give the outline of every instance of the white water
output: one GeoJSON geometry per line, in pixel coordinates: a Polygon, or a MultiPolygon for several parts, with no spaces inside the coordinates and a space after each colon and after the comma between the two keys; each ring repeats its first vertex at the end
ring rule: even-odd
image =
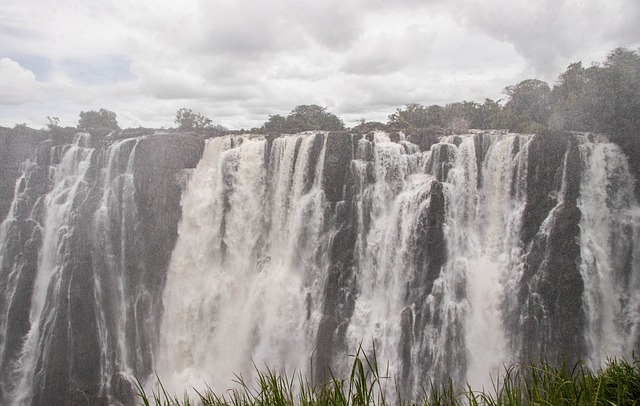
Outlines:
{"type": "Polygon", "coordinates": [[[471,138],[464,141],[460,148],[452,178],[450,231],[448,246],[451,257],[464,268],[467,291],[465,334],[468,358],[466,378],[473,388],[490,388],[491,382],[501,371],[503,364],[511,361],[507,349],[506,334],[502,321],[502,305],[505,295],[505,287],[521,265],[521,244],[519,240],[521,214],[525,203],[522,195],[511,195],[511,189],[523,190],[526,179],[526,147],[524,139],[518,135],[495,135],[486,154],[482,168],[482,183],[479,192],[475,186],[478,176],[475,157],[475,147],[471,138]],[[518,146],[519,153],[513,155],[514,145],[518,146]]]}
{"type": "Polygon", "coordinates": [[[40,345],[39,341],[48,338],[41,335],[41,328],[55,317],[55,313],[49,313],[48,318],[43,318],[43,311],[46,306],[57,307],[56,303],[46,303],[47,296],[54,301],[60,296],[47,294],[51,290],[57,290],[59,286],[60,271],[65,261],[63,257],[66,239],[70,232],[69,226],[74,200],[77,196],[78,189],[86,186],[84,178],[90,165],[95,150],[83,147],[84,140],[82,136],[64,154],[55,172],[53,189],[46,197],[46,220],[44,226],[42,247],[40,252],[38,270],[35,283],[30,314],[31,327],[26,339],[16,370],[19,377],[13,404],[20,405],[28,403],[33,393],[32,387],[36,356],[40,345]]]}
{"type": "Polygon", "coordinates": [[[8,252],[10,248],[9,240],[11,237],[11,228],[15,228],[19,209],[18,205],[23,203],[21,193],[20,186],[26,182],[27,166],[36,166],[33,162],[28,161],[23,164],[24,170],[22,174],[16,183],[14,194],[17,198],[14,199],[8,212],[7,217],[0,225],[0,270],[4,270],[8,271],[8,275],[1,275],[0,285],[4,285],[4,291],[5,297],[0,298],[0,304],[2,304],[2,311],[0,311],[0,360],[4,360],[5,356],[6,346],[7,326],[9,315],[9,305],[13,297],[16,293],[18,278],[16,264],[12,264],[10,271],[5,264],[5,255],[9,263],[8,252]]]}
{"type": "MultiPolygon", "coordinates": [[[[553,270],[545,261],[552,257],[549,241],[566,208],[573,204],[564,193],[573,177],[575,149],[567,150],[551,195],[555,200],[531,245],[520,242],[527,194],[531,136],[493,133],[447,137],[424,153],[400,135],[400,142],[391,142],[387,134],[376,133],[373,141],[358,138],[354,158],[343,167],[348,201],[328,202],[323,193],[325,150],[332,150],[327,134],[301,134],[277,138],[269,144],[264,138],[247,135],[209,139],[200,163],[192,173],[182,199],[183,214],[163,297],[164,319],[150,319],[151,288],[160,286],[163,277],[139,257],[140,246],[154,236],[143,236],[135,192],[133,170],[138,140],[122,140],[104,148],[100,157],[81,140],[66,149],[50,179],[52,189],[37,203],[16,198],[0,232],[0,264],[18,229],[9,229],[15,212],[41,224],[43,238],[30,316],[31,328],[12,376],[1,379],[5,398],[22,405],[41,393],[33,385],[55,374],[51,351],[73,342],[52,338],[52,323],[68,315],[61,275],[80,248],[91,247],[92,266],[79,268],[94,271],[86,299],[97,313],[97,336],[103,400],[126,399],[126,380],[142,371],[155,370],[170,393],[207,385],[222,395],[237,373],[250,383],[256,367],[311,374],[316,349],[331,342],[327,359],[338,376],[348,375],[352,355],[361,343],[367,353],[375,343],[382,374],[389,374],[388,389],[394,393],[394,378],[398,378],[403,390],[419,397],[423,386],[452,377],[455,382],[468,381],[473,388],[488,388],[504,366],[526,353],[525,325],[531,320],[541,341],[557,318],[546,306],[555,307],[540,288],[553,270]],[[446,250],[446,261],[432,269],[425,264],[446,250]],[[341,263],[332,269],[336,245],[341,263]],[[329,283],[325,279],[337,269],[341,273],[329,283]],[[95,210],[87,222],[77,216],[95,210]],[[149,349],[158,349],[154,359],[149,357],[149,349]]],[[[626,159],[614,144],[580,135],[569,139],[580,144],[580,254],[575,259],[585,285],[581,304],[572,299],[569,314],[584,315],[587,363],[596,369],[608,356],[628,356],[638,346],[640,313],[640,213],[626,159]]],[[[0,280],[3,297],[28,294],[26,286],[17,294],[19,266],[14,258],[0,280]]],[[[4,351],[9,310],[4,306],[0,315],[0,356],[4,351]]],[[[327,165],[336,165],[337,156],[326,156],[327,165]]]]}
{"type": "MultiPolygon", "coordinates": [[[[371,353],[374,344],[379,361],[392,361],[383,372],[393,377],[401,372],[401,362],[397,360],[402,334],[399,316],[406,305],[403,300],[411,275],[415,228],[422,210],[429,206],[429,200],[422,200],[435,180],[433,176],[417,173],[421,157],[414,148],[411,155],[403,145],[391,142],[387,136],[379,133],[375,137],[373,166],[376,182],[366,185],[366,162],[360,161],[355,162],[360,178],[358,184],[362,186],[356,199],[358,208],[359,226],[356,244],[356,260],[359,271],[358,284],[358,294],[353,315],[347,331],[347,345],[352,354],[362,344],[364,351],[371,353]]],[[[341,370],[346,372],[351,360],[344,353],[341,370]]],[[[369,141],[360,140],[364,145],[369,141]]]]}
{"type": "Polygon", "coordinates": [[[323,213],[323,194],[319,187],[320,175],[308,193],[302,194],[305,173],[312,137],[291,136],[277,139],[272,146],[270,168],[265,163],[266,140],[243,137],[212,139],[207,143],[203,157],[194,172],[182,202],[184,216],[179,226],[179,237],[171,262],[164,298],[164,313],[157,367],[158,375],[169,388],[203,387],[205,381],[212,389],[223,391],[230,386],[235,373],[250,381],[254,371],[252,364],[292,370],[307,370],[317,323],[319,302],[314,295],[323,283],[312,259],[316,256],[323,213]],[[295,142],[302,142],[294,164],[295,142]],[[276,184],[274,189],[268,190],[268,175],[276,184]]]}
{"type": "Polygon", "coordinates": [[[584,303],[588,320],[587,341],[589,348],[589,363],[593,368],[601,367],[602,361],[610,357],[622,355],[629,356],[634,347],[640,313],[640,298],[638,294],[638,266],[640,255],[640,209],[634,197],[634,179],[630,176],[626,158],[617,146],[608,143],[594,144],[585,142],[581,147],[583,166],[583,179],[579,204],[582,215],[580,222],[581,270],[585,285],[584,303]],[[623,263],[629,252],[633,252],[631,264],[623,263]]]}
{"type": "Polygon", "coordinates": [[[134,298],[128,297],[125,287],[128,281],[125,272],[129,259],[127,247],[134,243],[128,239],[135,235],[134,229],[136,225],[137,212],[135,202],[132,163],[137,139],[127,139],[118,142],[103,151],[102,158],[107,161],[103,171],[104,183],[102,198],[93,220],[94,227],[93,246],[95,254],[93,260],[95,291],[95,301],[99,304],[96,315],[101,354],[100,363],[102,382],[101,395],[105,395],[112,377],[121,370],[132,377],[134,369],[132,359],[126,340],[127,307],[134,298]]]}
{"type": "MultiPolygon", "coordinates": [[[[405,141],[393,144],[385,134],[377,133],[374,143],[360,138],[352,164],[357,236],[355,248],[355,306],[346,328],[346,350],[352,355],[361,343],[368,352],[375,343],[378,359],[392,378],[409,369],[410,391],[417,395],[428,380],[440,381],[450,376],[488,390],[504,368],[520,356],[509,345],[510,334],[505,327],[505,316],[519,314],[517,296],[522,280],[526,250],[520,239],[526,197],[530,135],[490,133],[477,145],[472,135],[460,136],[460,145],[440,144],[424,154],[405,141]],[[431,189],[437,177],[443,181],[446,210],[444,225],[447,260],[424,298],[408,292],[417,271],[415,262],[419,217],[431,206],[431,189]],[[403,359],[400,348],[404,346],[401,314],[423,312],[424,331],[410,332],[409,359],[403,359]],[[366,150],[373,146],[373,161],[366,161],[366,150]]],[[[308,374],[322,308],[324,277],[327,273],[326,247],[333,231],[321,187],[323,154],[317,162],[313,187],[304,187],[314,137],[302,134],[275,139],[265,163],[265,139],[241,137],[211,139],[182,199],[183,216],[166,286],[157,371],[163,383],[172,390],[208,385],[219,393],[232,386],[231,379],[237,373],[250,382],[255,365],[308,374]]],[[[606,143],[595,145],[584,140],[581,196],[581,269],[585,282],[584,304],[587,312],[587,340],[593,365],[611,355],[628,355],[637,336],[640,308],[638,266],[640,212],[633,196],[633,183],[617,149],[606,143]],[[626,274],[624,264],[616,263],[616,250],[634,251],[626,274]]],[[[538,231],[543,234],[553,225],[555,210],[564,203],[560,198],[538,231]]],[[[351,358],[338,355],[334,371],[347,372],[351,358]]]]}

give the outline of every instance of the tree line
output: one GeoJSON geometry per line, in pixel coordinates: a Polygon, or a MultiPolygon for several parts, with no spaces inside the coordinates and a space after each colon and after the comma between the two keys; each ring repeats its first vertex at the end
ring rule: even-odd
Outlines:
{"type": "MultiPolygon", "coordinates": [[[[640,51],[619,47],[610,52],[603,63],[595,63],[585,68],[580,61],[570,64],[553,86],[539,79],[527,79],[503,89],[505,100],[485,99],[483,103],[468,101],[426,106],[416,103],[408,104],[390,114],[386,123],[362,121],[358,127],[394,130],[441,128],[454,132],[464,132],[470,128],[483,129],[505,129],[517,132],[533,133],[549,130],[593,131],[607,134],[627,149],[634,147],[640,152],[640,57],[640,51]]],[[[316,105],[298,105],[286,117],[279,114],[270,115],[264,124],[250,131],[258,133],[295,133],[310,130],[338,131],[345,130],[344,122],[324,107],[316,105]]],[[[228,132],[224,126],[213,124],[211,119],[188,108],[180,108],[174,120],[179,130],[209,133],[214,135],[228,132]]],[[[77,129],[119,131],[116,113],[104,109],[80,112],[77,129]]],[[[58,117],[47,117],[49,130],[61,129],[58,117]]]]}

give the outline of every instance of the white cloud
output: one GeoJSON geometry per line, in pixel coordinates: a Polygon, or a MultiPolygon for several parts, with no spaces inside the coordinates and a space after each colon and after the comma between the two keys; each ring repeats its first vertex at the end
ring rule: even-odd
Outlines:
{"type": "Polygon", "coordinates": [[[24,68],[10,58],[0,58],[0,104],[8,104],[8,105],[34,102],[41,99],[41,93],[40,84],[36,81],[35,76],[32,72],[24,68]]]}
{"type": "Polygon", "coordinates": [[[170,0],[61,0],[53,3],[42,0],[24,0],[5,4],[0,10],[0,105],[0,125],[25,121],[34,126],[44,125],[46,115],[60,116],[63,124],[76,125],[78,111],[104,107],[117,111],[121,126],[152,126],[171,125],[177,108],[188,107],[232,128],[258,126],[272,114],[286,114],[298,104],[321,104],[347,121],[361,117],[386,121],[386,117],[398,107],[411,102],[428,104],[499,97],[503,87],[534,76],[551,82],[571,62],[582,60],[585,65],[603,59],[610,50],[619,45],[640,46],[640,4],[635,0],[405,0],[392,2],[380,0],[260,0],[170,0]]]}
{"type": "Polygon", "coordinates": [[[604,47],[610,48],[640,41],[640,27],[637,23],[640,10],[640,4],[635,0],[487,0],[480,2],[461,2],[460,11],[469,27],[480,30],[498,40],[513,44],[517,52],[525,58],[532,68],[533,73],[547,80],[553,80],[569,63],[593,54],[604,47]]]}

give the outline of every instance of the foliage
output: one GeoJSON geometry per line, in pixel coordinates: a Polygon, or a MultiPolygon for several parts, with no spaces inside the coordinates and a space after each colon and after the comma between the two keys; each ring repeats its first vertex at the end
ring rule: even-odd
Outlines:
{"type": "Polygon", "coordinates": [[[80,119],[77,128],[81,130],[119,130],[120,128],[117,122],[117,115],[113,112],[102,108],[98,111],[93,110],[86,112],[84,111],[80,112],[80,119]]]}
{"type": "Polygon", "coordinates": [[[321,131],[339,131],[345,129],[343,121],[333,114],[326,111],[326,108],[315,105],[299,105],[293,109],[286,118],[280,115],[270,115],[268,120],[259,131],[270,133],[293,133],[316,130],[321,131]]]}
{"type": "Polygon", "coordinates": [[[179,129],[184,130],[202,130],[211,127],[212,120],[203,115],[199,113],[195,113],[190,109],[186,108],[182,108],[177,111],[176,116],[174,122],[179,125],[179,129]]]}
{"type": "Polygon", "coordinates": [[[416,103],[406,104],[405,109],[398,109],[388,117],[389,119],[388,125],[395,129],[412,128],[424,128],[436,126],[442,127],[444,123],[444,119],[443,114],[444,108],[437,105],[426,107],[416,103]]]}
{"type": "Polygon", "coordinates": [[[382,131],[388,131],[389,127],[385,124],[380,122],[372,121],[365,121],[363,118],[359,123],[359,124],[352,128],[351,131],[361,134],[365,134],[375,130],[382,131]]]}
{"type": "Polygon", "coordinates": [[[49,131],[55,131],[60,129],[61,128],[59,124],[61,120],[57,117],[55,117],[47,116],[46,118],[48,122],[47,127],[49,131]]]}
{"type": "Polygon", "coordinates": [[[592,131],[606,134],[621,147],[629,158],[629,163],[637,179],[636,190],[640,198],[640,160],[636,158],[640,155],[640,50],[630,50],[626,48],[617,48],[610,52],[606,60],[602,65],[595,64],[585,69],[580,62],[570,64],[565,72],[560,75],[557,83],[552,90],[551,97],[553,104],[549,124],[552,128],[579,131],[592,131]]]}
{"type": "Polygon", "coordinates": [[[602,66],[595,64],[585,70],[580,62],[570,64],[565,72],[559,75],[558,82],[553,88],[552,95],[554,118],[554,124],[568,130],[601,132],[614,136],[634,136],[640,129],[640,54],[636,51],[632,51],[625,48],[616,48],[610,53],[602,66]]]}
{"type": "Polygon", "coordinates": [[[288,126],[293,130],[297,132],[302,131],[316,130],[329,131],[337,131],[344,130],[344,123],[335,115],[326,111],[326,108],[315,105],[300,105],[295,107],[286,119],[288,126]]]}
{"type": "Polygon", "coordinates": [[[446,128],[457,133],[465,133],[469,128],[482,129],[507,128],[508,124],[502,106],[497,102],[487,98],[483,104],[467,101],[452,103],[445,106],[433,105],[426,107],[415,103],[409,104],[403,109],[398,109],[390,115],[388,125],[397,130],[436,128],[446,128]]]}
{"type": "MultiPolygon", "coordinates": [[[[380,371],[375,350],[369,356],[360,348],[355,355],[350,374],[346,379],[339,379],[330,373],[330,380],[323,384],[311,384],[303,377],[291,378],[268,368],[265,372],[257,371],[257,378],[254,384],[247,383],[241,376],[236,376],[235,382],[239,386],[223,395],[216,394],[209,390],[199,394],[198,405],[343,405],[347,406],[384,405],[460,405],[513,406],[536,405],[634,406],[640,404],[640,359],[634,357],[633,361],[611,359],[605,368],[594,374],[579,363],[570,367],[566,362],[556,366],[543,362],[536,364],[506,366],[501,377],[494,377],[492,390],[477,391],[468,386],[460,386],[451,381],[444,385],[427,384],[423,389],[423,397],[416,403],[402,398],[398,390],[392,397],[390,393],[391,379],[380,371]]],[[[150,395],[146,394],[142,385],[137,382],[138,394],[143,405],[187,405],[196,404],[185,394],[182,401],[176,395],[169,395],[162,385],[150,395]]]]}
{"type": "Polygon", "coordinates": [[[288,128],[286,118],[280,115],[276,114],[277,115],[270,115],[268,121],[264,123],[263,128],[264,132],[272,133],[284,133],[288,132],[288,128]]]}
{"type": "Polygon", "coordinates": [[[531,132],[527,129],[537,129],[536,123],[540,125],[540,128],[544,128],[551,113],[551,109],[550,98],[551,90],[549,86],[546,82],[536,79],[527,79],[515,85],[507,86],[504,91],[508,98],[505,108],[510,118],[509,128],[522,132],[531,132]]]}
{"type": "MultiPolygon", "coordinates": [[[[424,106],[416,103],[408,104],[389,115],[388,125],[395,130],[423,129],[440,127],[456,132],[464,132],[469,128],[483,129],[500,128],[529,133],[539,133],[546,129],[599,132],[609,135],[614,142],[618,143],[629,157],[640,156],[640,51],[618,48],[610,52],[603,64],[595,64],[586,68],[579,62],[571,63],[552,88],[546,82],[536,79],[527,79],[505,88],[506,102],[503,106],[497,101],[486,99],[483,104],[465,101],[448,104],[443,107],[438,105],[424,106]]],[[[640,180],[640,160],[631,159],[630,163],[636,175],[640,180]]]]}

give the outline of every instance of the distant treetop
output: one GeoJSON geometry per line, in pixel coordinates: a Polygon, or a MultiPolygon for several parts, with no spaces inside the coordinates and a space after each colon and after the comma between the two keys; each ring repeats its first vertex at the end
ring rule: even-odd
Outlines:
{"type": "Polygon", "coordinates": [[[326,108],[316,105],[299,105],[293,109],[286,118],[280,115],[273,115],[269,116],[269,120],[265,123],[260,130],[264,132],[293,133],[316,130],[321,131],[339,131],[345,129],[343,121],[335,115],[326,111],[326,108]]]}
{"type": "Polygon", "coordinates": [[[201,130],[211,126],[212,120],[205,116],[199,113],[195,113],[190,109],[186,108],[182,108],[177,111],[176,116],[174,122],[179,125],[179,130],[201,130]]]}
{"type": "Polygon", "coordinates": [[[77,128],[80,130],[121,130],[117,122],[117,117],[116,113],[102,108],[98,111],[93,110],[86,112],[80,112],[80,119],[77,128]]]}

